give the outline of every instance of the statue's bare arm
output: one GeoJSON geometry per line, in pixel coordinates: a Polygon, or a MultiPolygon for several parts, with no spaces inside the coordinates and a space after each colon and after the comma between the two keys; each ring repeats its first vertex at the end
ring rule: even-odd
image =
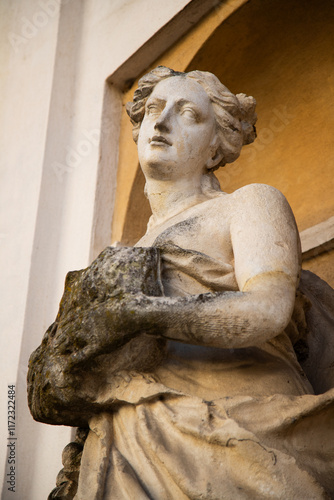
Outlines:
{"type": "Polygon", "coordinates": [[[188,343],[227,348],[236,348],[256,345],[272,338],[282,332],[290,320],[293,310],[300,267],[300,255],[298,235],[293,215],[289,206],[283,195],[275,189],[265,185],[250,185],[236,193],[231,218],[231,238],[235,263],[235,272],[240,291],[201,295],[178,299],[170,298],[153,299],[156,303],[156,310],[152,307],[152,319],[160,328],[160,332],[168,338],[188,343]]]}

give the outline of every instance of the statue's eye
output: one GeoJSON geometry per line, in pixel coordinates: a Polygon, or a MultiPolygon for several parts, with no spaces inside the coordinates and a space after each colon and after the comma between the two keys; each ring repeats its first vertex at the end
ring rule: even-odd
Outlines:
{"type": "Polygon", "coordinates": [[[188,119],[190,119],[196,121],[197,121],[198,117],[196,112],[194,109],[186,107],[187,108],[183,108],[181,112],[181,115],[188,119]]]}
{"type": "Polygon", "coordinates": [[[160,112],[159,108],[157,104],[151,103],[153,104],[149,104],[146,108],[146,114],[150,115],[154,114],[158,114],[160,112]]]}

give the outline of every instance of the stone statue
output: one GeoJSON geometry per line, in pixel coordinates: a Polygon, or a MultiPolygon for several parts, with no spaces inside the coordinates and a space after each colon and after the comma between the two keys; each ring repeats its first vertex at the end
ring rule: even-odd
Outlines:
{"type": "Polygon", "coordinates": [[[46,423],[80,426],[76,440],[64,449],[64,467],[49,498],[88,500],[155,499],[321,499],[334,497],[334,392],[333,289],[311,273],[301,272],[300,245],[294,217],[284,196],[271,186],[256,184],[246,186],[229,195],[221,191],[213,170],[237,159],[243,146],[255,140],[255,100],[243,94],[233,95],[213,74],[197,71],[182,74],[161,66],[142,78],[128,108],[152,213],[147,232],[134,248],[107,248],[89,268],[68,274],[57,320],[48,330],[41,345],[31,356],[28,378],[29,405],[35,419],[46,423]]]}

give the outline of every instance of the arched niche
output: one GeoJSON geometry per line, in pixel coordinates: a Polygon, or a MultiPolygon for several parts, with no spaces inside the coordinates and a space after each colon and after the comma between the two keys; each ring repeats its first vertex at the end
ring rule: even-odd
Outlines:
{"type": "MultiPolygon", "coordinates": [[[[246,184],[257,182],[270,184],[281,190],[287,197],[294,211],[300,231],[314,225],[333,215],[334,159],[333,142],[334,128],[334,74],[333,70],[334,50],[332,30],[334,18],[334,8],[331,0],[305,2],[301,0],[252,0],[246,3],[240,2],[229,10],[217,9],[202,21],[176,45],[152,65],[164,64],[178,70],[187,71],[197,69],[214,72],[233,93],[245,92],[256,97],[258,104],[258,138],[254,144],[246,147],[237,162],[218,171],[218,177],[224,190],[230,192],[246,184]]],[[[150,212],[149,205],[143,194],[144,180],[138,165],[136,149],[131,140],[131,127],[128,119],[123,112],[116,202],[114,215],[113,238],[127,244],[133,244],[145,231],[150,212]]],[[[131,100],[136,84],[125,95],[124,101],[131,100]]]]}

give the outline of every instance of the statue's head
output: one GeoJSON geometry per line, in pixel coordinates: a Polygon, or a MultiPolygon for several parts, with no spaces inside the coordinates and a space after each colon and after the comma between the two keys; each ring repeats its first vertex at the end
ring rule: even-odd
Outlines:
{"type": "Polygon", "coordinates": [[[213,171],[227,163],[231,163],[237,159],[243,145],[253,142],[256,136],[255,126],[256,118],[255,108],[256,102],[254,98],[241,94],[234,95],[220,82],[216,76],[208,72],[194,71],[187,73],[178,72],[163,66],[159,66],[139,80],[138,87],[134,94],[133,102],[128,103],[127,110],[133,125],[133,138],[137,144],[140,128],[147,111],[147,103],[152,93],[159,83],[171,78],[186,79],[190,83],[189,87],[197,87],[200,93],[204,90],[212,106],[215,125],[215,133],[214,150],[211,154],[212,158],[207,164],[206,171],[213,171]],[[203,89],[198,88],[193,82],[197,82],[203,89]]]}

